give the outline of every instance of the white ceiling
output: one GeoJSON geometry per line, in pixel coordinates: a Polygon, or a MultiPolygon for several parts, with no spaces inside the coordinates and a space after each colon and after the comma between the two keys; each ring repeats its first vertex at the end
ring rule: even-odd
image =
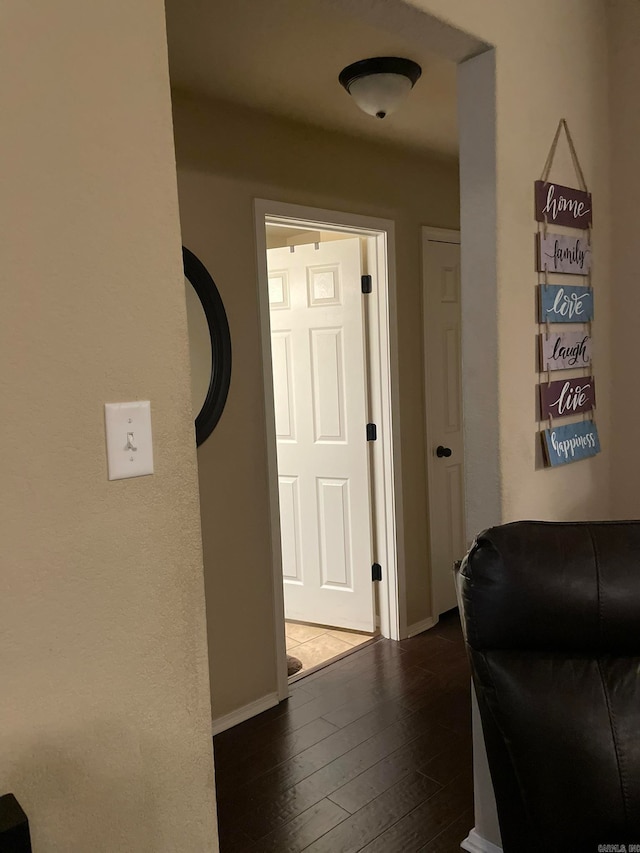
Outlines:
{"type": "Polygon", "coordinates": [[[425,150],[447,157],[457,157],[456,88],[456,64],[407,42],[403,38],[339,13],[324,0],[166,0],[171,81],[173,87],[238,103],[264,111],[351,134],[425,150]],[[370,56],[406,56],[422,65],[422,76],[398,112],[381,121],[362,113],[337,81],[340,70],[350,63],[370,56]]]}

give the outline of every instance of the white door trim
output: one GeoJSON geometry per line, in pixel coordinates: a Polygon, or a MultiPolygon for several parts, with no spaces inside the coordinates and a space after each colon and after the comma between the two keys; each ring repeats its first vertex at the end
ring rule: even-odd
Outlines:
{"type": "Polygon", "coordinates": [[[378,320],[378,335],[370,335],[372,373],[377,376],[371,406],[381,420],[375,449],[374,503],[378,538],[378,560],[383,566],[383,580],[379,586],[380,629],[383,636],[397,640],[406,634],[406,605],[400,445],[394,436],[400,436],[400,420],[398,400],[399,372],[397,349],[397,333],[394,223],[388,220],[261,199],[254,201],[261,341],[262,349],[271,532],[271,548],[275,637],[278,673],[278,694],[281,700],[288,696],[284,620],[284,606],[278,487],[277,452],[272,374],[265,219],[283,222],[307,222],[325,230],[348,231],[361,236],[370,235],[372,247],[368,254],[368,262],[375,266],[378,286],[374,288],[378,320]]]}
{"type": "Polygon", "coordinates": [[[461,240],[461,235],[459,230],[446,229],[428,226],[423,226],[422,229],[423,240],[449,243],[460,244],[461,240]]]}
{"type": "Polygon", "coordinates": [[[470,832],[466,839],[461,842],[461,849],[470,853],[503,853],[503,848],[496,845],[481,836],[474,827],[470,832]]]}

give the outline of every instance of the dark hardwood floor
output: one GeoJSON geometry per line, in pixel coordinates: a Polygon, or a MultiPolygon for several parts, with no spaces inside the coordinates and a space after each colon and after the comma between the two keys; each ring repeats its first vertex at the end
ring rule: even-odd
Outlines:
{"type": "Polygon", "coordinates": [[[214,738],[221,853],[454,853],[473,825],[470,696],[470,677],[457,612],[450,612],[430,631],[398,643],[382,639],[293,684],[288,701],[214,738]]]}

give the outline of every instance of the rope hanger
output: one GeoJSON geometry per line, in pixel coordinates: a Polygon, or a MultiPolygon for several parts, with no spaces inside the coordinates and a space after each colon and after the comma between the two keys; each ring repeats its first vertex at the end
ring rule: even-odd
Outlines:
{"type": "Polygon", "coordinates": [[[580,186],[583,191],[588,192],[587,186],[568,125],[567,120],[561,117],[555,135],[544,166],[541,176],[542,181],[547,182],[556,152],[557,146],[561,132],[564,128],[574,167],[580,186]]]}

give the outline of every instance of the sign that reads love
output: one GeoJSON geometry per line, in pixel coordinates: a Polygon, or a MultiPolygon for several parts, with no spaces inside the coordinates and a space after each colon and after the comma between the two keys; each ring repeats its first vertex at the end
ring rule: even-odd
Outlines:
{"type": "Polygon", "coordinates": [[[541,412],[541,419],[564,417],[589,411],[595,407],[595,383],[593,377],[581,377],[571,379],[555,381],[547,384],[539,384],[541,412]]]}
{"type": "Polygon", "coordinates": [[[550,232],[545,235],[538,233],[538,240],[537,267],[538,271],[547,271],[551,273],[562,273],[584,275],[589,274],[591,263],[591,246],[589,242],[580,237],[575,237],[550,232]]]}
{"type": "Polygon", "coordinates": [[[591,364],[592,352],[592,337],[582,331],[575,332],[551,332],[548,336],[544,334],[540,335],[540,371],[551,371],[575,368],[587,367],[591,364]]]}
{"type": "Polygon", "coordinates": [[[585,286],[557,285],[550,285],[542,284],[540,288],[540,323],[582,323],[592,321],[594,315],[593,290],[585,286]]]}
{"type": "Polygon", "coordinates": [[[600,452],[600,444],[596,425],[594,421],[590,420],[582,422],[564,425],[545,430],[543,434],[548,463],[551,468],[594,456],[600,452]]]}
{"type": "Polygon", "coordinates": [[[580,229],[587,229],[592,223],[592,201],[591,194],[585,191],[550,182],[540,180],[535,182],[535,215],[537,221],[580,229]]]}

